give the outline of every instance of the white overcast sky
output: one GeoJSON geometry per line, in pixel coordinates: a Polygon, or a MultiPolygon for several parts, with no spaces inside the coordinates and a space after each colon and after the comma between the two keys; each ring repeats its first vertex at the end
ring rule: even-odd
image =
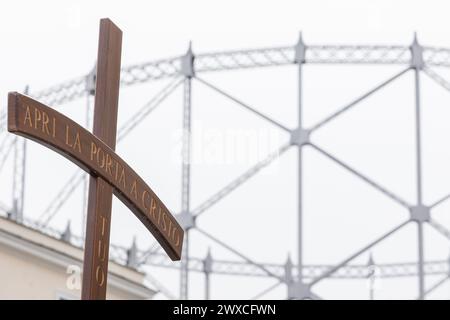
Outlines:
{"type": "MultiPolygon", "coordinates": [[[[123,30],[122,66],[184,54],[191,40],[195,52],[202,52],[294,45],[301,30],[307,44],[387,44],[410,45],[415,30],[424,45],[450,47],[450,26],[448,1],[152,1],[19,1],[3,1],[0,7],[0,94],[5,109],[7,91],[20,91],[28,84],[33,92],[87,73],[93,67],[96,56],[99,18],[110,17],[123,30]]],[[[307,149],[305,159],[305,263],[337,263],[409,216],[406,211],[313,151],[307,149]]],[[[409,74],[314,136],[313,141],[409,201],[415,203],[413,77],[409,74]]],[[[297,260],[296,238],[296,152],[291,150],[272,167],[250,181],[229,198],[199,219],[199,225],[257,261],[283,263],[289,254],[297,260]]],[[[148,182],[174,212],[179,212],[180,166],[172,160],[175,142],[174,136],[181,124],[181,90],[179,90],[148,118],[118,147],[118,151],[148,182]]],[[[305,70],[305,123],[311,125],[401,69],[397,67],[376,67],[308,66],[305,70]]],[[[208,75],[207,79],[292,128],[296,125],[296,69],[292,68],[242,71],[208,75]]],[[[424,201],[429,204],[450,191],[450,154],[448,146],[450,95],[424,77],[423,84],[424,168],[424,201]]],[[[193,111],[194,135],[217,130],[223,133],[244,129],[270,136],[266,142],[274,147],[285,142],[287,137],[277,133],[266,123],[198,84],[193,84],[193,111]]],[[[29,143],[25,212],[27,216],[37,218],[76,168],[66,160],[43,147],[29,143]]],[[[249,167],[250,163],[224,164],[199,164],[193,166],[192,207],[196,206],[249,167]]],[[[112,227],[112,242],[129,245],[136,234],[140,249],[150,246],[153,239],[124,206],[115,200],[112,227]]],[[[413,261],[417,258],[415,226],[411,226],[373,251],[375,260],[381,262],[413,261]]],[[[212,298],[249,298],[273,282],[250,279],[213,277],[212,298]]],[[[122,89],[119,110],[119,127],[165,83],[158,82],[122,89]]],[[[326,281],[316,288],[325,298],[367,298],[366,282],[326,281]]],[[[80,233],[82,191],[79,187],[51,224],[61,230],[70,219],[76,233],[80,233]]],[[[417,281],[413,279],[382,282],[377,293],[380,298],[415,298],[417,281]]],[[[448,243],[431,229],[426,229],[426,259],[448,258],[448,243]]],[[[193,232],[192,255],[203,257],[209,248],[218,259],[238,259],[193,232]]],[[[85,98],[55,108],[82,123],[85,118],[85,98]]],[[[1,202],[11,203],[11,158],[1,173],[1,202]]],[[[152,268],[153,275],[177,294],[178,274],[152,268]]],[[[192,275],[191,298],[203,298],[203,281],[201,275],[192,275]]],[[[450,227],[446,204],[436,211],[436,219],[450,227]]],[[[436,298],[449,298],[449,284],[436,293],[436,298]]],[[[281,298],[285,297],[285,288],[281,287],[266,297],[281,298]]],[[[354,262],[365,263],[369,257],[366,253],[354,262]]],[[[427,286],[432,285],[436,278],[428,277],[427,286]]]]}

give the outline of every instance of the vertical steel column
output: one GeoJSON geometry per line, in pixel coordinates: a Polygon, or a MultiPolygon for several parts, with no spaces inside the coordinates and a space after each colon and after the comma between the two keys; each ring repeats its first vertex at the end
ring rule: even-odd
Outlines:
{"type": "Polygon", "coordinates": [[[370,278],[370,282],[369,295],[369,300],[374,300],[374,282],[375,282],[374,278],[370,278]]]}
{"type": "Polygon", "coordinates": [[[210,300],[210,275],[212,272],[212,264],[213,262],[210,250],[208,250],[207,254],[203,262],[203,270],[205,278],[205,300],[210,300]]]}
{"type": "MultiPolygon", "coordinates": [[[[20,211],[21,219],[23,219],[24,214],[25,194],[25,187],[26,167],[27,147],[27,139],[22,139],[22,158],[21,169],[22,167],[21,176],[21,183],[20,194],[17,195],[20,199],[20,211]]],[[[25,89],[24,93],[28,95],[29,93],[29,88],[28,84],[25,88],[25,89]]]]}
{"type": "Polygon", "coordinates": [[[22,147],[22,160],[21,167],[22,165],[21,183],[20,196],[19,194],[20,200],[20,210],[22,218],[23,218],[24,213],[25,195],[25,185],[26,169],[26,165],[27,145],[27,140],[25,139],[21,139],[23,140],[22,147]]]}
{"type": "Polygon", "coordinates": [[[19,208],[18,200],[16,196],[16,193],[19,187],[18,184],[19,182],[17,178],[18,174],[18,143],[19,137],[15,135],[14,140],[14,156],[13,160],[14,164],[13,171],[13,176],[12,197],[12,207],[11,211],[10,216],[12,219],[17,221],[19,217],[19,208]]]}
{"type": "MultiPolygon", "coordinates": [[[[24,205],[25,187],[26,163],[26,148],[27,144],[26,139],[16,136],[14,139],[14,157],[13,178],[12,207],[12,218],[18,222],[22,222],[23,218],[24,205]]],[[[27,85],[23,93],[28,94],[29,92],[29,88],[27,85]]]]}
{"type": "Polygon", "coordinates": [[[21,222],[23,218],[23,209],[24,199],[25,179],[26,155],[26,139],[16,136],[14,139],[14,158],[12,198],[13,204],[12,213],[11,217],[18,222],[21,222]]]}
{"type": "Polygon", "coordinates": [[[184,81],[184,99],[183,122],[183,135],[182,158],[182,212],[189,212],[190,206],[190,146],[191,124],[191,79],[187,77],[184,81]]]}
{"type": "Polygon", "coordinates": [[[188,298],[188,290],[189,272],[188,268],[189,262],[189,230],[186,230],[185,232],[184,239],[185,237],[184,242],[182,256],[180,270],[180,300],[187,300],[188,298]]]}
{"type": "MultiPolygon", "coordinates": [[[[96,77],[96,67],[94,67],[92,71],[87,75],[86,80],[86,104],[85,125],[87,130],[91,131],[91,121],[92,113],[91,96],[95,95],[96,77]]],[[[88,201],[89,175],[86,173],[82,173],[84,174],[83,183],[83,196],[82,219],[82,226],[81,224],[82,239],[85,239],[87,212],[88,201]]]]}
{"type": "MultiPolygon", "coordinates": [[[[190,209],[190,145],[191,123],[191,78],[187,77],[184,81],[184,85],[183,128],[182,162],[182,185],[181,204],[183,213],[189,213],[190,209]]],[[[189,259],[189,228],[185,232],[185,242],[184,244],[181,265],[180,284],[180,299],[188,299],[188,279],[189,273],[188,269],[189,259]]]]}
{"type": "Polygon", "coordinates": [[[416,69],[414,70],[415,78],[415,94],[416,116],[416,148],[417,182],[417,205],[423,205],[422,196],[422,170],[421,147],[421,126],[420,103],[420,70],[416,69]]]}
{"type": "MultiPolygon", "coordinates": [[[[303,282],[303,231],[303,190],[302,192],[303,184],[303,144],[300,143],[298,146],[298,285],[301,285],[303,282]]],[[[303,129],[303,107],[302,102],[303,98],[302,91],[303,65],[305,61],[305,47],[302,36],[302,33],[300,33],[299,40],[296,47],[296,56],[295,58],[298,65],[298,130],[300,133],[303,129]]]]}
{"type": "Polygon", "coordinates": [[[210,300],[210,274],[205,272],[205,300],[210,300]]]}
{"type": "MultiPolygon", "coordinates": [[[[191,160],[191,110],[192,78],[194,75],[194,58],[190,44],[188,51],[183,58],[182,65],[182,72],[185,77],[184,84],[183,109],[182,163],[182,173],[181,208],[182,217],[191,217],[190,206],[190,172],[191,168],[190,164],[191,160]]],[[[184,300],[188,299],[189,271],[189,240],[190,236],[189,232],[190,226],[185,226],[185,237],[180,268],[180,299],[184,300]]]]}
{"type": "MultiPolygon", "coordinates": [[[[86,238],[85,237],[86,220],[88,200],[89,177],[89,175],[85,173],[82,174],[84,174],[83,183],[83,197],[82,218],[82,223],[81,227],[82,233],[82,239],[86,238]]],[[[88,91],[86,99],[86,129],[90,130],[89,129],[90,127],[90,116],[91,112],[90,103],[90,95],[88,91]]]]}
{"type": "Polygon", "coordinates": [[[370,254],[368,264],[368,276],[369,284],[368,282],[369,288],[369,300],[374,300],[375,294],[375,276],[376,278],[375,269],[375,264],[373,259],[372,254],[370,254]]]}
{"type": "Polygon", "coordinates": [[[418,262],[419,280],[419,300],[424,300],[425,296],[424,265],[424,256],[423,241],[424,243],[423,236],[423,222],[417,222],[418,230],[418,252],[419,258],[418,262]]]}
{"type": "Polygon", "coordinates": [[[288,257],[284,266],[284,281],[287,287],[287,299],[289,300],[297,298],[295,294],[296,289],[295,291],[294,285],[295,285],[293,277],[292,272],[293,267],[290,255],[288,255],[288,257]]]}
{"type": "MultiPolygon", "coordinates": [[[[423,49],[417,41],[417,37],[415,34],[413,43],[411,47],[412,62],[412,66],[414,69],[415,91],[415,97],[416,143],[416,163],[417,185],[417,207],[423,207],[422,194],[422,167],[421,144],[421,106],[420,102],[421,97],[420,86],[420,72],[423,67],[423,49]]],[[[422,219],[417,219],[418,233],[418,251],[419,295],[419,299],[423,301],[425,293],[424,264],[423,223],[422,219]]]]}

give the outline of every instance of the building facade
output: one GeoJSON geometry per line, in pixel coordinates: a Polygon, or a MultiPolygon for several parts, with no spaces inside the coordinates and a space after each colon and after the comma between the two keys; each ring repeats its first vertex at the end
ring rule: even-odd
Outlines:
{"type": "MultiPolygon", "coordinates": [[[[42,299],[46,300],[59,299],[79,299],[81,295],[81,275],[83,256],[83,250],[70,244],[69,242],[53,237],[4,217],[0,217],[0,299],[42,299]]],[[[136,270],[111,261],[109,265],[107,299],[151,299],[156,292],[144,285],[144,274],[136,270]]]]}

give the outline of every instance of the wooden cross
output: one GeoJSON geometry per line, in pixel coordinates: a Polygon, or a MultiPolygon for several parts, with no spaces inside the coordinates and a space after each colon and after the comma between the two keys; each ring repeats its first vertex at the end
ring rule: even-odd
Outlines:
{"type": "Polygon", "coordinates": [[[173,261],[181,259],[184,231],[167,208],[151,189],[124,160],[115,153],[118,104],[120,77],[122,31],[108,19],[101,19],[100,28],[96,83],[93,134],[55,110],[25,95],[14,92],[8,94],[8,131],[36,141],[56,151],[75,163],[90,174],[89,194],[84,257],[82,291],[82,299],[106,299],[112,198],[113,193],[128,207],[156,238],[173,261]]]}

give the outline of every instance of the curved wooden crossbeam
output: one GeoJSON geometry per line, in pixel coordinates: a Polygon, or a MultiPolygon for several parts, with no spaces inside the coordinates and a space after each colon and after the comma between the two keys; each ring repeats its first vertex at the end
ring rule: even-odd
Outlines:
{"type": "Polygon", "coordinates": [[[156,238],[172,260],[179,260],[181,255],[184,231],[164,204],[138,174],[119,156],[101,140],[81,126],[55,110],[25,95],[14,92],[8,95],[8,131],[33,140],[59,153],[93,176],[100,177],[113,187],[114,193],[136,216],[156,238]]]}

